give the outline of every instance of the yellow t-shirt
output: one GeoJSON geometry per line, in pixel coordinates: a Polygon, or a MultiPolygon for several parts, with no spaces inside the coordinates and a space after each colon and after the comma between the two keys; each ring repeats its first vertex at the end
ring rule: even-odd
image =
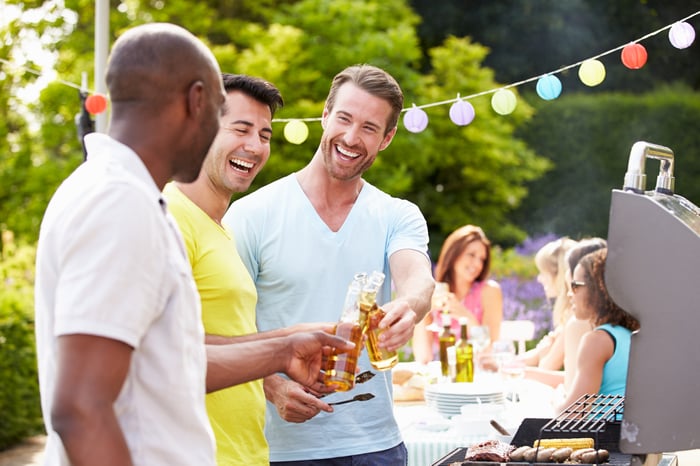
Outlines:
{"type": "MultiPolygon", "coordinates": [[[[177,221],[183,236],[202,304],[202,317],[206,334],[233,336],[256,333],[255,312],[257,297],[255,286],[247,270],[240,260],[232,234],[219,225],[180,191],[173,183],[169,183],[163,191],[169,210],[177,221]]],[[[264,434],[265,400],[261,379],[212,393],[206,396],[207,411],[216,438],[218,466],[249,465],[269,465],[269,450],[264,434]]]]}

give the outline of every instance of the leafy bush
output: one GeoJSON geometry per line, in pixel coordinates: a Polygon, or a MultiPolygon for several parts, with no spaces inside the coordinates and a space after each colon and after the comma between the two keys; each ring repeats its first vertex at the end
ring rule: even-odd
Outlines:
{"type": "Polygon", "coordinates": [[[39,395],[34,332],[33,305],[33,268],[35,251],[33,247],[15,247],[10,233],[3,232],[3,247],[0,259],[0,276],[3,286],[3,292],[0,296],[0,388],[0,450],[6,449],[28,436],[40,433],[43,428],[39,395]]]}

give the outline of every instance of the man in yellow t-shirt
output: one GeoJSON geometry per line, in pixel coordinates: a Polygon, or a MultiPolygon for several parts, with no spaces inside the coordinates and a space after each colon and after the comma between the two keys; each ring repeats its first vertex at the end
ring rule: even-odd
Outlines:
{"type": "MultiPolygon", "coordinates": [[[[164,194],[170,211],[177,221],[183,236],[202,304],[202,317],[208,344],[222,344],[278,336],[281,332],[258,334],[255,322],[256,289],[236,250],[234,238],[220,223],[234,193],[245,192],[270,156],[271,122],[275,110],[284,104],[277,88],[262,79],[241,75],[223,74],[223,80],[226,97],[225,109],[220,121],[220,129],[210,148],[197,181],[187,184],[172,182],[165,187],[164,194]]],[[[264,435],[265,401],[262,379],[207,394],[206,399],[207,410],[216,439],[218,466],[248,465],[269,465],[269,450],[264,435]]]]}

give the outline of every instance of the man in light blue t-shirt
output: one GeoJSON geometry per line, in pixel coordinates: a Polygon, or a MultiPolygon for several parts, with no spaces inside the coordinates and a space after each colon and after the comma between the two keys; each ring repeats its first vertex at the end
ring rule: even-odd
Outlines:
{"type": "MultiPolygon", "coordinates": [[[[434,283],[427,251],[428,233],[424,217],[415,204],[387,195],[361,178],[380,152],[388,146],[397,130],[397,122],[404,102],[400,87],[388,73],[373,66],[359,65],[346,68],[334,78],[322,116],[323,135],[315,155],[306,167],[234,202],[222,221],[233,229],[240,255],[255,281],[258,294],[256,317],[259,330],[264,331],[306,322],[335,322],[339,317],[348,284],[357,272],[383,271],[387,278],[376,300],[388,313],[379,326],[387,327],[382,344],[390,351],[402,347],[411,337],[415,325],[429,309],[434,283]]],[[[391,373],[387,370],[349,392],[319,399],[316,395],[327,391],[320,382],[310,387],[304,387],[279,375],[268,376],[264,382],[268,405],[266,431],[272,465],[308,465],[361,464],[402,465],[407,464],[407,453],[393,416],[391,373]],[[350,403],[333,408],[327,403],[355,396],[359,391],[372,393],[376,398],[360,403],[350,403]]],[[[359,363],[363,371],[371,368],[364,350],[359,363]]]]}

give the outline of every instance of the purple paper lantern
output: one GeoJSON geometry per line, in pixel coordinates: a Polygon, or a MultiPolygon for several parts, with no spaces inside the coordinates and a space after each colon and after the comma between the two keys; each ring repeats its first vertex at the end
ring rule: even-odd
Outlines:
{"type": "Polygon", "coordinates": [[[561,93],[562,89],[562,85],[560,80],[556,76],[552,75],[545,75],[538,79],[536,86],[537,93],[542,99],[547,100],[552,100],[557,98],[561,93]]]}
{"type": "Polygon", "coordinates": [[[426,113],[422,109],[418,108],[414,106],[414,107],[409,110],[405,113],[403,121],[405,126],[407,130],[413,133],[418,133],[423,131],[427,127],[428,123],[428,117],[426,113]]]}
{"type": "Polygon", "coordinates": [[[673,25],[669,31],[669,40],[674,47],[680,49],[684,49],[690,46],[693,42],[695,38],[695,31],[692,25],[686,22],[678,22],[673,25]]]}
{"type": "Polygon", "coordinates": [[[459,100],[450,107],[449,114],[450,118],[452,122],[459,126],[463,126],[468,125],[472,122],[475,116],[475,111],[472,105],[468,102],[461,100],[459,100]]]}

